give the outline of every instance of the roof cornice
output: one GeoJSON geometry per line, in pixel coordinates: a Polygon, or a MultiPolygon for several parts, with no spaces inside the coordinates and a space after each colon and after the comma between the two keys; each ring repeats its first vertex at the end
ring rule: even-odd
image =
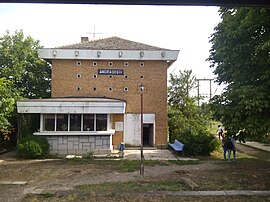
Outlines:
{"type": "Polygon", "coordinates": [[[39,49],[38,51],[41,58],[53,60],[54,59],[66,59],[97,60],[149,60],[172,61],[176,61],[179,53],[179,50],[93,50],[73,49],[69,49],[46,48],[42,49],[39,49]]]}

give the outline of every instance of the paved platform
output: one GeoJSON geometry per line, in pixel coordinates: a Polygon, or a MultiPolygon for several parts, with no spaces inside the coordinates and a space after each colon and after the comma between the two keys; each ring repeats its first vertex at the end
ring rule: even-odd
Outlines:
{"type": "Polygon", "coordinates": [[[250,141],[245,142],[247,143],[239,143],[243,145],[244,145],[258,149],[265,151],[270,152],[270,144],[267,144],[250,141]]]}
{"type": "MultiPolygon", "coordinates": [[[[129,192],[117,193],[117,195],[143,195],[148,194],[146,195],[165,196],[215,196],[251,196],[255,195],[262,196],[269,196],[270,194],[270,190],[225,190],[223,191],[156,191],[136,192],[129,192]]],[[[47,193],[55,194],[58,192],[56,191],[50,190],[50,191],[33,187],[29,187],[31,188],[26,188],[23,192],[23,194],[38,194],[36,195],[43,194],[49,194],[47,193]]],[[[69,189],[65,191],[69,192],[69,189]]]]}

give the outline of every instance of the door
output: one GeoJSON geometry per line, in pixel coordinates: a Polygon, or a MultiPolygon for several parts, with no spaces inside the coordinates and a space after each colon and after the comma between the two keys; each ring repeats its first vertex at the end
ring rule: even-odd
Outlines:
{"type": "Polygon", "coordinates": [[[153,147],[154,146],[153,135],[153,124],[150,123],[150,124],[147,123],[146,125],[144,122],[143,127],[143,146],[153,147]]]}

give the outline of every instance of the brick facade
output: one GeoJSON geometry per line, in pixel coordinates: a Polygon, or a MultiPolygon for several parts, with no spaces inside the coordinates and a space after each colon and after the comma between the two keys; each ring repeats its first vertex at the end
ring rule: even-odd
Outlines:
{"type": "MultiPolygon", "coordinates": [[[[126,107],[126,113],[140,113],[140,100],[139,85],[144,84],[146,90],[144,94],[144,113],[151,113],[155,114],[155,146],[167,145],[167,69],[169,65],[166,61],[138,61],[116,60],[112,61],[106,60],[63,60],[52,60],[52,97],[102,97],[106,97],[125,100],[127,104],[126,107]],[[98,75],[98,69],[120,69],[124,71],[123,75],[98,75]]],[[[123,132],[116,132],[115,136],[113,136],[113,144],[116,145],[122,141],[123,137],[123,132]]],[[[113,115],[113,127],[116,120],[123,120],[123,115],[113,115]]]]}

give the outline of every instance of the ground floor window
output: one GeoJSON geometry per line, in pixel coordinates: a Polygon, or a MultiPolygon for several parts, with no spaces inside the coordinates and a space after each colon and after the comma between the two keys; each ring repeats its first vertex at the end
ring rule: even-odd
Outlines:
{"type": "Polygon", "coordinates": [[[57,122],[56,129],[58,131],[67,131],[68,129],[68,115],[66,114],[56,114],[56,124],[57,122]]]}
{"type": "Polygon", "coordinates": [[[70,114],[70,131],[81,131],[81,114],[70,114]]]}
{"type": "Polygon", "coordinates": [[[43,118],[42,129],[44,131],[107,131],[108,129],[108,114],[42,114],[43,118]]]}
{"type": "Polygon", "coordinates": [[[54,131],[55,129],[55,114],[44,114],[44,122],[43,120],[44,125],[43,127],[45,131],[54,131]]]}

